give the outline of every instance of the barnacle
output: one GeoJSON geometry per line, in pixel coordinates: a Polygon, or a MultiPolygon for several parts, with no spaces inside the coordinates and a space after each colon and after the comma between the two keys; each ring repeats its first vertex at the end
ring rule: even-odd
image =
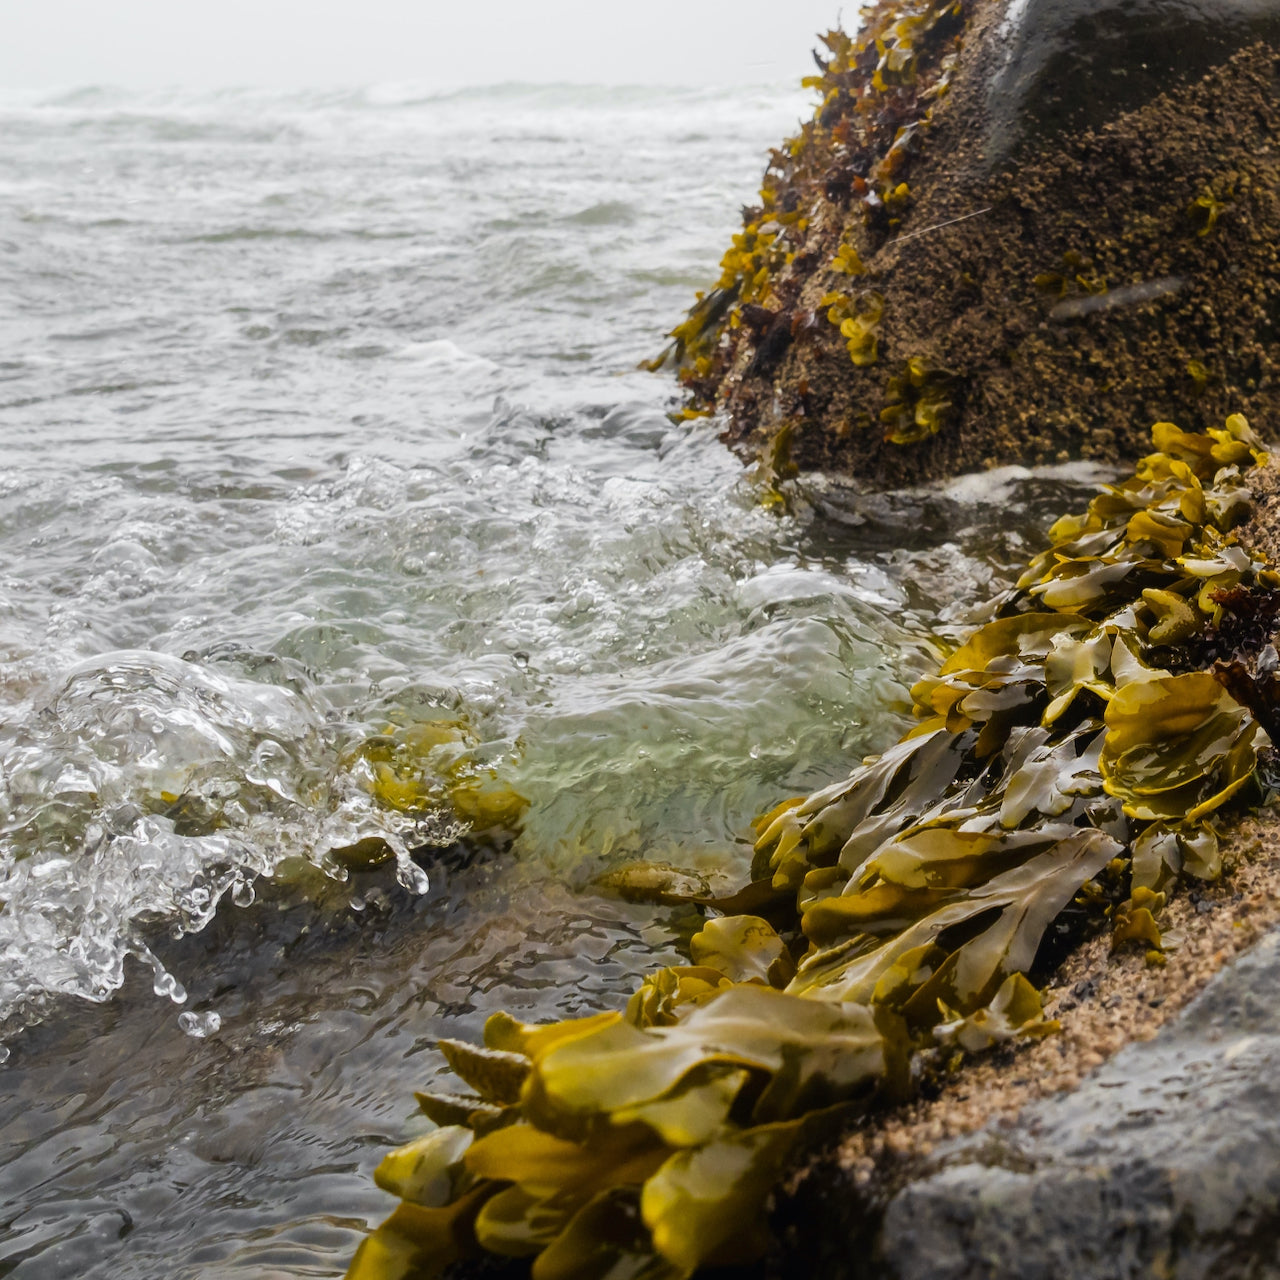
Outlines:
{"type": "Polygon", "coordinates": [[[911,1053],[940,1043],[966,1052],[1055,1030],[1031,978],[1045,933],[1068,905],[1111,919],[1114,944],[1141,943],[1151,963],[1163,963],[1158,912],[1182,875],[1213,877],[1221,867],[1213,816],[1250,782],[1265,730],[1213,672],[1161,665],[1175,651],[1186,668],[1207,631],[1231,608],[1274,620],[1280,578],[1231,533],[1248,506],[1247,471],[1266,457],[1247,423],[1237,414],[1222,429],[1195,436],[1163,422],[1131,479],[1104,487],[1083,514],[1059,520],[1017,586],[997,602],[996,614],[912,691],[918,727],[846,780],[759,817],[751,884],[712,917],[690,943],[691,963],[651,974],[625,1010],[536,1027],[495,1014],[480,1046],[442,1041],[445,1056],[472,1095],[420,1095],[423,1112],[442,1127],[386,1158],[377,1178],[404,1202],[360,1249],[349,1280],[406,1280],[437,1275],[455,1259],[480,1252],[533,1257],[534,1280],[622,1276],[684,1280],[700,1267],[742,1265],[767,1245],[762,1205],[780,1170],[802,1144],[907,1091],[911,1053]],[[794,904],[781,933],[746,903],[794,904]]]}

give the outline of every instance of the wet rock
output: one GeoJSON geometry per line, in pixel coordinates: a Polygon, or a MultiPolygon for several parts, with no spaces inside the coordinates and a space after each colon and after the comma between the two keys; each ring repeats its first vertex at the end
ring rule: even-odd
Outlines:
{"type": "Polygon", "coordinates": [[[1021,142],[1098,126],[1202,75],[1256,40],[1280,37],[1280,5],[1273,0],[1010,0],[993,38],[996,69],[990,75],[986,153],[989,160],[1003,159],[1021,142]]]}
{"type": "Polygon", "coordinates": [[[928,1172],[905,1187],[889,1202],[878,1238],[883,1273],[903,1280],[1108,1280],[1150,1275],[1179,1280],[1275,1275],[1280,1269],[1280,973],[1280,933],[1273,934],[1225,970],[1153,1041],[1128,1046],[1072,1094],[1031,1106],[1014,1121],[938,1147],[928,1172]]]}
{"type": "Polygon", "coordinates": [[[829,37],[816,85],[824,97],[812,122],[773,155],[757,205],[748,208],[718,283],[677,330],[668,356],[680,364],[691,416],[716,411],[727,442],[747,457],[768,458],[782,438],[796,467],[848,474],[869,489],[893,488],[1004,464],[1045,464],[1081,458],[1117,463],[1140,455],[1155,420],[1201,431],[1237,411],[1265,425],[1280,415],[1280,92],[1280,0],[935,0],[925,5],[879,0],[857,38],[829,37]]]}

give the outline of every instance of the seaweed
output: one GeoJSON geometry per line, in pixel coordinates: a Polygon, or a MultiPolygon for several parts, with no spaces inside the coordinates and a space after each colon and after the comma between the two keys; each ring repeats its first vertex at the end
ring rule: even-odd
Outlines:
{"type": "Polygon", "coordinates": [[[880,414],[887,442],[901,445],[918,443],[938,433],[954,415],[960,379],[953,372],[935,367],[922,358],[916,357],[908,360],[900,370],[888,380],[885,392],[885,405],[880,414]]]}
{"type": "Polygon", "coordinates": [[[1187,215],[1199,237],[1206,237],[1213,232],[1219,220],[1228,207],[1228,202],[1218,197],[1211,186],[1206,184],[1201,193],[1187,205],[1187,215]]]}
{"type": "MultiPolygon", "coordinates": [[[[528,803],[493,770],[476,762],[481,738],[465,720],[443,719],[387,725],[383,732],[368,737],[341,759],[342,768],[382,807],[414,818],[449,809],[475,833],[514,832],[528,803]]],[[[344,849],[333,850],[333,855],[345,865],[369,865],[390,859],[394,854],[385,841],[375,839],[344,849]]]]}
{"type": "Polygon", "coordinates": [[[838,294],[825,297],[822,304],[828,306],[828,318],[838,326],[853,364],[860,367],[874,364],[879,356],[879,336],[885,301],[878,293],[868,292],[853,300],[838,294]]]}
{"type": "Polygon", "coordinates": [[[995,603],[995,614],[911,691],[918,724],[897,744],[841,782],[757,818],[752,884],[735,900],[717,903],[639,871],[622,881],[722,912],[789,901],[788,913],[713,916],[690,942],[690,963],[651,974],[625,1010],[536,1027],[495,1014],[479,1047],[448,1040],[440,1047],[472,1095],[420,1095],[422,1110],[443,1127],[386,1158],[377,1179],[404,1202],[360,1249],[349,1280],[435,1277],[451,1260],[484,1252],[532,1258],[533,1277],[687,1277],[700,1268],[746,1263],[768,1247],[766,1200],[779,1175],[802,1147],[908,1094],[928,1048],[970,1054],[1019,1037],[1053,1034],[1033,979],[1063,917],[1111,930],[1114,947],[1138,945],[1161,964],[1160,908],[1183,876],[1214,878],[1222,867],[1215,818],[1250,787],[1268,733],[1229,672],[1160,665],[1171,656],[1213,655],[1239,631],[1258,650],[1234,655],[1250,679],[1272,679],[1280,659],[1263,659],[1280,606],[1280,576],[1233,533],[1249,507],[1248,471],[1266,458],[1247,422],[1238,415],[1203,436],[1161,422],[1152,430],[1156,447],[1124,482],[1105,486],[1083,514],[1060,519],[1016,586],[995,603]]]}
{"type": "MultiPolygon", "coordinates": [[[[712,290],[698,294],[685,319],[671,331],[669,344],[657,358],[641,366],[654,371],[673,365],[690,397],[681,417],[701,417],[715,410],[717,390],[740,351],[748,353],[741,364],[744,378],[772,376],[796,334],[781,321],[795,304],[811,251],[807,236],[816,210],[829,200],[852,206],[847,221],[830,236],[823,230],[821,255],[834,284],[866,274],[865,256],[899,227],[912,201],[908,177],[925,144],[935,102],[947,93],[970,0],[885,0],[874,9],[855,38],[838,29],[821,36],[826,56],[815,55],[819,74],[804,78],[803,85],[820,95],[812,119],[770,156],[756,206],[744,210],[743,225],[722,259],[720,276],[712,290]],[[781,319],[771,328],[752,322],[752,308],[769,308],[781,319]]],[[[882,302],[870,295],[862,305],[848,307],[837,320],[855,366],[875,364],[882,302]]]]}

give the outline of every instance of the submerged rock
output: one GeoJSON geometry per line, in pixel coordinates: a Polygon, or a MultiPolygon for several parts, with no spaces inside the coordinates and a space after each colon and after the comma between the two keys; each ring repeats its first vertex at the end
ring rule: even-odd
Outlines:
{"type": "Polygon", "coordinates": [[[1152,1041],[1126,1047],[1072,1094],[1031,1106],[1013,1122],[943,1145],[934,1152],[932,1171],[907,1185],[888,1204],[878,1242],[883,1275],[940,1280],[1110,1280],[1144,1275],[1192,1278],[1272,1275],[1280,1268],[1280,1012],[1273,995],[1280,986],[1280,932],[1276,932],[1219,974],[1200,996],[1152,1041]]]}
{"type": "Polygon", "coordinates": [[[1280,407],[1276,365],[1280,335],[1280,155],[1273,150],[1280,127],[1280,3],[1144,1],[1123,6],[1078,0],[937,0],[925,5],[882,0],[857,38],[830,33],[822,73],[810,82],[824,96],[812,122],[773,156],[761,193],[724,261],[722,278],[673,335],[692,414],[722,413],[726,440],[745,455],[850,473],[874,487],[894,486],[1000,463],[1129,458],[1142,451],[1149,423],[1164,418],[1196,430],[1239,410],[1266,422],[1280,407]]]}

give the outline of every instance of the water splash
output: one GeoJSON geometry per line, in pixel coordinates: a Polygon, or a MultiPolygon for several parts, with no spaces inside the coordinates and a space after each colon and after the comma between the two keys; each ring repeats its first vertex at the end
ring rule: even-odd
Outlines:
{"type": "Polygon", "coordinates": [[[253,902],[255,878],[270,875],[288,857],[303,858],[337,879],[347,874],[335,851],[372,839],[385,839],[396,857],[398,878],[411,892],[427,892],[427,876],[412,862],[405,836],[422,843],[421,823],[379,806],[352,771],[342,767],[338,736],[323,724],[305,698],[291,689],[234,678],[191,661],[149,651],[122,651],[75,665],[54,695],[33,716],[0,729],[0,1020],[39,1008],[54,993],[103,1002],[123,983],[125,961],[130,956],[153,969],[157,994],[181,1003],[186,993],[143,941],[146,928],[163,921],[175,935],[204,928],[227,897],[244,907],[253,902]]]}

